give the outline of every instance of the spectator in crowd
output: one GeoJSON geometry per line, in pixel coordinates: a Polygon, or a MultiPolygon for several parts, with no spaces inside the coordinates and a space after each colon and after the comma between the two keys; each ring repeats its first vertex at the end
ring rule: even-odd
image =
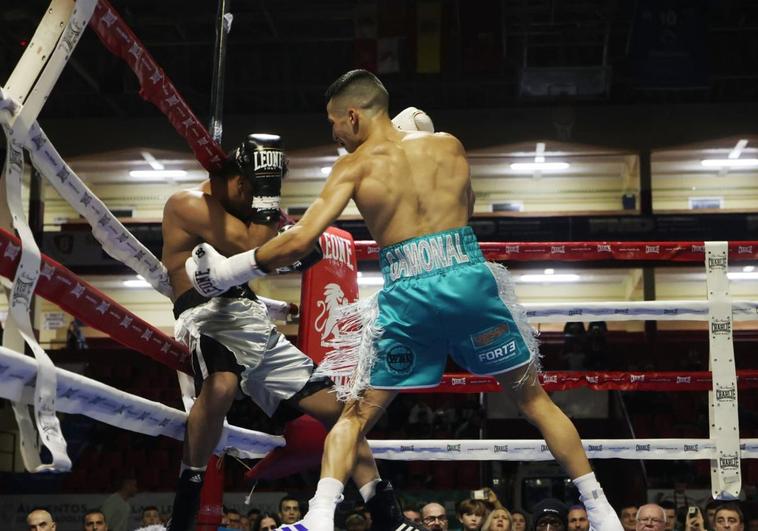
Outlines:
{"type": "Polygon", "coordinates": [[[673,531],[676,525],[677,521],[677,510],[676,506],[674,502],[670,500],[664,500],[660,502],[660,505],[664,510],[666,517],[665,531],[673,531]]]}
{"type": "Polygon", "coordinates": [[[291,496],[288,495],[280,500],[279,507],[279,516],[282,524],[291,524],[300,520],[302,515],[299,500],[291,496]]]}
{"type": "Polygon", "coordinates": [[[415,508],[411,507],[405,507],[403,510],[403,514],[405,518],[406,518],[412,522],[417,523],[422,523],[421,513],[415,508]]]}
{"type": "Polygon", "coordinates": [[[623,527],[625,531],[634,531],[636,527],[636,519],[638,508],[636,505],[623,505],[620,509],[618,514],[623,527]]]}
{"type": "Polygon", "coordinates": [[[488,514],[480,531],[510,531],[512,526],[512,520],[510,512],[502,507],[495,509],[488,514]]]}
{"type": "Polygon", "coordinates": [[[421,510],[421,516],[423,525],[427,527],[431,531],[448,531],[448,520],[444,506],[434,501],[423,506],[421,510]]]}
{"type": "Polygon", "coordinates": [[[94,509],[86,512],[83,517],[83,527],[84,531],[108,531],[108,526],[104,514],[100,510],[94,509]]]}
{"type": "Polygon", "coordinates": [[[459,522],[460,522],[462,531],[479,531],[483,525],[486,514],[486,508],[484,504],[481,500],[465,499],[457,504],[456,513],[459,522]]]}
{"type": "Polygon", "coordinates": [[[568,531],[589,531],[589,522],[585,508],[581,503],[570,507],[568,511],[568,531]]]}
{"type": "Polygon", "coordinates": [[[82,323],[75,317],[70,323],[67,330],[66,339],[66,346],[68,350],[83,350],[88,349],[88,344],[81,328],[82,323]]]}
{"type": "Polygon", "coordinates": [[[664,510],[659,504],[644,504],[638,510],[635,520],[636,522],[635,527],[636,531],[665,531],[666,515],[664,510]]]}
{"type": "Polygon", "coordinates": [[[699,507],[695,506],[690,506],[687,510],[684,516],[684,520],[683,531],[705,531],[705,521],[699,507]]]}
{"type": "Polygon", "coordinates": [[[241,514],[237,510],[233,509],[228,509],[225,514],[226,522],[226,527],[233,529],[241,529],[241,514]]]}
{"type": "Polygon", "coordinates": [[[277,514],[266,512],[261,512],[259,516],[252,528],[252,531],[273,531],[282,524],[281,520],[277,514]]]}
{"type": "Polygon", "coordinates": [[[49,511],[43,508],[35,508],[27,515],[26,520],[28,528],[28,531],[56,531],[56,523],[53,517],[49,511]]]}
{"type": "Polygon", "coordinates": [[[245,515],[241,515],[240,520],[240,529],[243,531],[249,531],[251,530],[251,526],[250,519],[245,515]]]}
{"type": "Polygon", "coordinates": [[[247,517],[249,521],[249,529],[252,530],[257,522],[261,517],[261,513],[260,509],[256,508],[252,508],[247,512],[247,517]]]}
{"type": "Polygon", "coordinates": [[[109,496],[104,502],[101,509],[109,526],[109,531],[131,531],[130,521],[131,507],[128,501],[138,493],[137,480],[133,476],[122,479],[118,490],[109,496]]]}
{"type": "Polygon", "coordinates": [[[511,511],[512,523],[512,527],[513,531],[525,531],[528,526],[528,521],[526,513],[520,510],[511,511]]]}
{"type": "Polygon", "coordinates": [[[141,518],[141,526],[146,527],[150,525],[157,525],[162,523],[161,518],[160,512],[156,506],[148,506],[143,508],[141,518]]]}
{"type": "Polygon", "coordinates": [[[533,510],[534,528],[537,531],[565,531],[568,527],[568,508],[564,503],[557,499],[553,498],[548,498],[536,503],[533,510]]]}
{"type": "Polygon", "coordinates": [[[706,527],[711,531],[715,530],[715,513],[717,508],[722,502],[718,500],[712,499],[705,505],[705,519],[706,527]]]}
{"type": "Polygon", "coordinates": [[[744,531],[744,515],[739,505],[734,502],[725,502],[718,506],[715,512],[714,519],[715,531],[744,531]]]}
{"type": "Polygon", "coordinates": [[[753,514],[752,516],[748,517],[747,522],[747,531],[758,531],[758,514],[753,514]]]}
{"type": "Polygon", "coordinates": [[[345,521],[345,531],[368,531],[370,527],[363,513],[359,512],[355,512],[349,515],[348,515],[345,521]]]}

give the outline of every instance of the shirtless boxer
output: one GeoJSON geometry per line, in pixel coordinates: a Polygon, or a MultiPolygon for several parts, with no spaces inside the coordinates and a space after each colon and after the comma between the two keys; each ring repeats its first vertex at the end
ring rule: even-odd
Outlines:
{"type": "Polygon", "coordinates": [[[473,211],[474,197],[465,152],[460,142],[450,134],[400,131],[393,126],[388,116],[388,93],[379,80],[366,70],[354,70],[338,78],[326,91],[327,113],[335,141],[349,152],[335,163],[320,195],[292,229],[254,250],[225,259],[206,246],[199,246],[185,266],[192,280],[200,269],[211,279],[205,288],[193,279],[196,289],[225,289],[230,285],[259,276],[306,254],[323,230],[337,218],[352,198],[381,249],[379,254],[385,285],[362,315],[375,320],[365,323],[353,396],[327,438],[322,463],[321,480],[302,525],[309,530],[333,530],[333,511],[356,459],[356,441],[370,429],[401,388],[433,387],[440,381],[449,351],[458,364],[476,374],[501,374],[523,414],[539,429],[552,453],[575,482],[595,531],[621,531],[621,525],[592,471],[574,425],[543,390],[538,381],[537,343],[521,308],[516,305],[512,283],[504,267],[484,260],[473,230],[466,224],[473,211]]]}
{"type": "MultiPolygon", "coordinates": [[[[314,363],[275,329],[264,305],[243,281],[211,299],[204,297],[194,290],[185,273],[184,263],[197,243],[208,242],[224,254],[233,255],[262,244],[276,235],[279,216],[278,199],[284,165],[280,138],[275,135],[249,135],[243,144],[230,155],[219,173],[211,176],[197,188],[174,193],[165,204],[163,222],[163,262],[168,269],[174,294],[175,336],[187,345],[191,353],[198,397],[189,413],[181,467],[169,530],[174,531],[192,529],[207,461],[218,443],[225,417],[235,398],[245,396],[253,400],[269,416],[292,409],[309,414],[331,427],[344,407],[328,389],[333,383],[326,377],[314,376],[314,363]]],[[[364,497],[375,491],[379,476],[365,437],[359,444],[359,462],[352,475],[364,497]]],[[[320,250],[315,250],[312,258],[299,261],[294,269],[299,270],[320,258],[320,250]]],[[[379,499],[388,503],[394,502],[391,492],[379,499]]]]}

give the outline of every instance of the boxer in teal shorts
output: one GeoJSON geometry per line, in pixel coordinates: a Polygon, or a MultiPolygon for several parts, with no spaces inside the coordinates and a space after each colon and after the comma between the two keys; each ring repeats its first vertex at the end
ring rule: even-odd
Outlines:
{"type": "Polygon", "coordinates": [[[378,295],[378,318],[376,324],[382,334],[375,342],[376,359],[371,370],[371,386],[378,389],[390,389],[435,387],[441,379],[449,353],[459,366],[475,374],[489,375],[510,371],[537,359],[536,341],[520,307],[505,299],[505,294],[513,291],[504,267],[485,261],[471,227],[463,227],[413,238],[381,249],[380,258],[385,285],[378,295]]]}
{"type": "MultiPolygon", "coordinates": [[[[336,161],[319,195],[293,228],[253,250],[226,258],[203,244],[184,265],[196,290],[221,290],[269,273],[306,255],[324,230],[339,217],[352,199],[381,250],[381,262],[386,284],[372,299],[344,308],[339,337],[333,339],[333,349],[321,363],[320,370],[347,368],[346,385],[336,388],[339,397],[347,402],[341,416],[326,438],[319,482],[304,519],[292,525],[280,527],[280,531],[334,531],[334,513],[347,481],[358,460],[357,447],[403,387],[433,387],[440,379],[449,352],[462,367],[479,374],[497,374],[504,390],[512,396],[521,413],[540,431],[550,451],[576,485],[594,531],[623,531],[623,527],[596,478],[573,423],[550,398],[539,383],[536,340],[516,300],[508,273],[503,266],[485,262],[469,224],[475,201],[469,164],[462,143],[451,134],[434,132],[430,119],[412,107],[389,120],[389,95],[380,80],[366,70],[354,70],[341,75],[325,92],[326,110],[334,141],[348,152],[336,161]]],[[[408,522],[390,515],[400,513],[399,507],[381,522],[374,520],[372,530],[383,531],[412,530],[408,522]]],[[[382,492],[391,491],[388,482],[378,482],[375,495],[366,488],[367,507],[382,492]]]]}

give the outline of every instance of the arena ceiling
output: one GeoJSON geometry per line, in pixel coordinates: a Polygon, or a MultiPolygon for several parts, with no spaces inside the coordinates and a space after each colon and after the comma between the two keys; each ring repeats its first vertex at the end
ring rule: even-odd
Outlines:
{"type": "MultiPolygon", "coordinates": [[[[411,104],[430,109],[463,109],[575,103],[583,105],[753,101],[758,99],[758,0],[479,0],[377,0],[369,3],[350,0],[229,0],[234,19],[229,42],[225,86],[225,114],[321,113],[323,89],[342,72],[363,64],[381,69],[398,108],[411,104]]],[[[217,2],[111,0],[202,119],[208,116],[217,2]]],[[[42,118],[151,117],[159,112],[139,98],[136,79],[124,64],[106,51],[91,30],[87,31],[42,113],[42,118]]],[[[6,80],[32,34],[48,2],[37,0],[6,0],[0,19],[1,76],[6,80]]]]}

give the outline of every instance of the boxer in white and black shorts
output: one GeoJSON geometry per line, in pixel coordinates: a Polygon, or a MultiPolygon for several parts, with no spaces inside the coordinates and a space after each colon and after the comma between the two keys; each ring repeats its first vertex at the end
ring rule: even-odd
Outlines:
{"type": "Polygon", "coordinates": [[[251,399],[270,417],[279,414],[289,418],[300,411],[297,404],[304,398],[334,385],[328,377],[313,375],[316,366],[313,361],[285,338],[271,322],[265,306],[248,286],[237,286],[216,297],[206,298],[192,289],[178,297],[174,305],[175,337],[187,345],[191,353],[196,392],[199,396],[203,382],[210,374],[218,372],[231,372],[239,376],[239,393],[251,399]]]}

